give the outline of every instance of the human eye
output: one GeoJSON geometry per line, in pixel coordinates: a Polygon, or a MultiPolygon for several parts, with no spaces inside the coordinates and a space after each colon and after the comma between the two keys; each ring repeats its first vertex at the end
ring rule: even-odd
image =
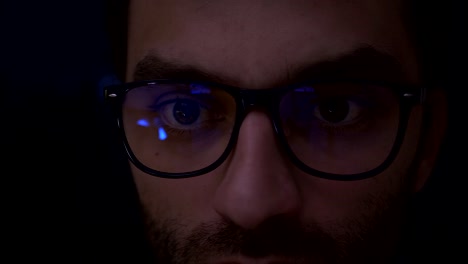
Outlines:
{"type": "Polygon", "coordinates": [[[181,92],[172,92],[157,99],[157,100],[151,107],[157,116],[156,121],[158,125],[165,128],[168,134],[182,135],[186,133],[191,133],[195,131],[215,125],[219,122],[222,122],[225,118],[219,108],[214,103],[212,99],[208,98],[203,98],[181,92]]]}
{"type": "Polygon", "coordinates": [[[351,85],[347,83],[339,83],[337,84],[326,84],[301,87],[291,91],[284,97],[280,109],[284,126],[290,129],[295,129],[299,134],[322,133],[333,135],[351,133],[355,134],[371,127],[377,122],[376,116],[385,117],[390,108],[386,102],[390,96],[386,89],[374,88],[366,87],[358,85],[351,85]]]}
{"type": "Polygon", "coordinates": [[[369,122],[370,114],[372,107],[372,103],[368,100],[361,98],[346,97],[342,96],[326,98],[317,102],[313,107],[313,115],[317,120],[319,125],[331,133],[337,133],[351,131],[355,131],[361,129],[369,122]]]}

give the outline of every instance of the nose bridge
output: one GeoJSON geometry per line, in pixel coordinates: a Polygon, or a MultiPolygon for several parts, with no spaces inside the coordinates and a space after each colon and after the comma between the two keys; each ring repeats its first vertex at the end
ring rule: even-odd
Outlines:
{"type": "MultiPolygon", "coordinates": [[[[260,90],[246,89],[240,91],[242,114],[241,122],[240,126],[240,130],[242,130],[242,127],[249,129],[257,123],[260,119],[266,130],[268,130],[270,126],[273,130],[270,130],[277,133],[277,125],[275,124],[274,117],[275,108],[277,107],[277,100],[278,94],[276,90],[272,89],[262,89],[260,90]],[[245,125],[247,118],[247,123],[252,123],[245,125]],[[250,115],[251,120],[248,119],[250,115]]],[[[247,130],[245,134],[249,136],[246,140],[253,139],[257,134],[253,133],[247,130]]],[[[273,134],[275,143],[276,143],[278,139],[276,135],[273,134]]],[[[264,133],[269,134],[269,131],[264,131],[264,133]]],[[[275,146],[279,146],[280,144],[275,144],[275,146]]],[[[259,132],[261,130],[254,130],[259,132]]]]}
{"type": "Polygon", "coordinates": [[[245,116],[240,127],[236,146],[233,152],[233,158],[230,160],[235,160],[242,161],[242,164],[257,165],[250,168],[251,169],[258,169],[266,163],[274,159],[286,165],[286,157],[283,157],[281,146],[277,137],[271,116],[267,109],[262,108],[269,102],[264,99],[258,99],[262,101],[255,101],[254,104],[246,106],[245,111],[245,116]]]}
{"type": "Polygon", "coordinates": [[[245,228],[253,228],[272,217],[279,215],[295,215],[300,207],[300,195],[288,160],[282,154],[269,118],[264,112],[253,110],[248,113],[240,129],[238,141],[227,166],[224,177],[216,192],[214,204],[216,211],[224,217],[245,228]]]}

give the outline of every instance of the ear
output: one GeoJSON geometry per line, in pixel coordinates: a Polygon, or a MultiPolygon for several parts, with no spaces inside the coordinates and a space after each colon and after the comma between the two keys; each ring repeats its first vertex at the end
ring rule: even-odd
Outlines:
{"type": "Polygon", "coordinates": [[[415,181],[413,187],[414,187],[413,191],[416,192],[420,191],[431,174],[438,157],[440,148],[444,139],[447,126],[448,113],[447,108],[447,100],[445,90],[438,88],[428,90],[424,107],[423,122],[421,130],[421,136],[419,154],[419,164],[417,165],[415,181]]]}

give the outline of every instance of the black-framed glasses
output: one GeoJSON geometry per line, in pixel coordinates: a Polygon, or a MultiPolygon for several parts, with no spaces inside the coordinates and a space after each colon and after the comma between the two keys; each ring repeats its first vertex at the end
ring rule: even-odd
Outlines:
{"type": "Polygon", "coordinates": [[[116,112],[117,123],[122,135],[125,148],[131,161],[139,169],[154,176],[169,178],[181,178],[197,176],[212,171],[225,161],[236,143],[243,120],[252,109],[260,109],[269,115],[282,149],[296,166],[306,173],[323,178],[337,180],[357,180],[374,176],[386,169],[393,161],[401,146],[412,106],[424,101],[424,87],[382,82],[348,79],[344,80],[317,80],[281,88],[257,90],[240,88],[221,84],[186,80],[155,80],[136,82],[106,87],[105,96],[116,112]]]}

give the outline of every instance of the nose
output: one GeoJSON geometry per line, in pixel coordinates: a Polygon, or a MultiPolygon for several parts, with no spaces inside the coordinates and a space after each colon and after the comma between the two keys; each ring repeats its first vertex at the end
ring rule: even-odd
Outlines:
{"type": "Polygon", "coordinates": [[[231,155],[223,178],[217,189],[214,199],[214,208],[221,216],[246,229],[254,229],[264,222],[273,217],[295,217],[299,213],[301,205],[301,196],[290,166],[288,161],[282,154],[268,116],[261,112],[253,111],[247,115],[241,127],[237,144],[231,155]]]}

